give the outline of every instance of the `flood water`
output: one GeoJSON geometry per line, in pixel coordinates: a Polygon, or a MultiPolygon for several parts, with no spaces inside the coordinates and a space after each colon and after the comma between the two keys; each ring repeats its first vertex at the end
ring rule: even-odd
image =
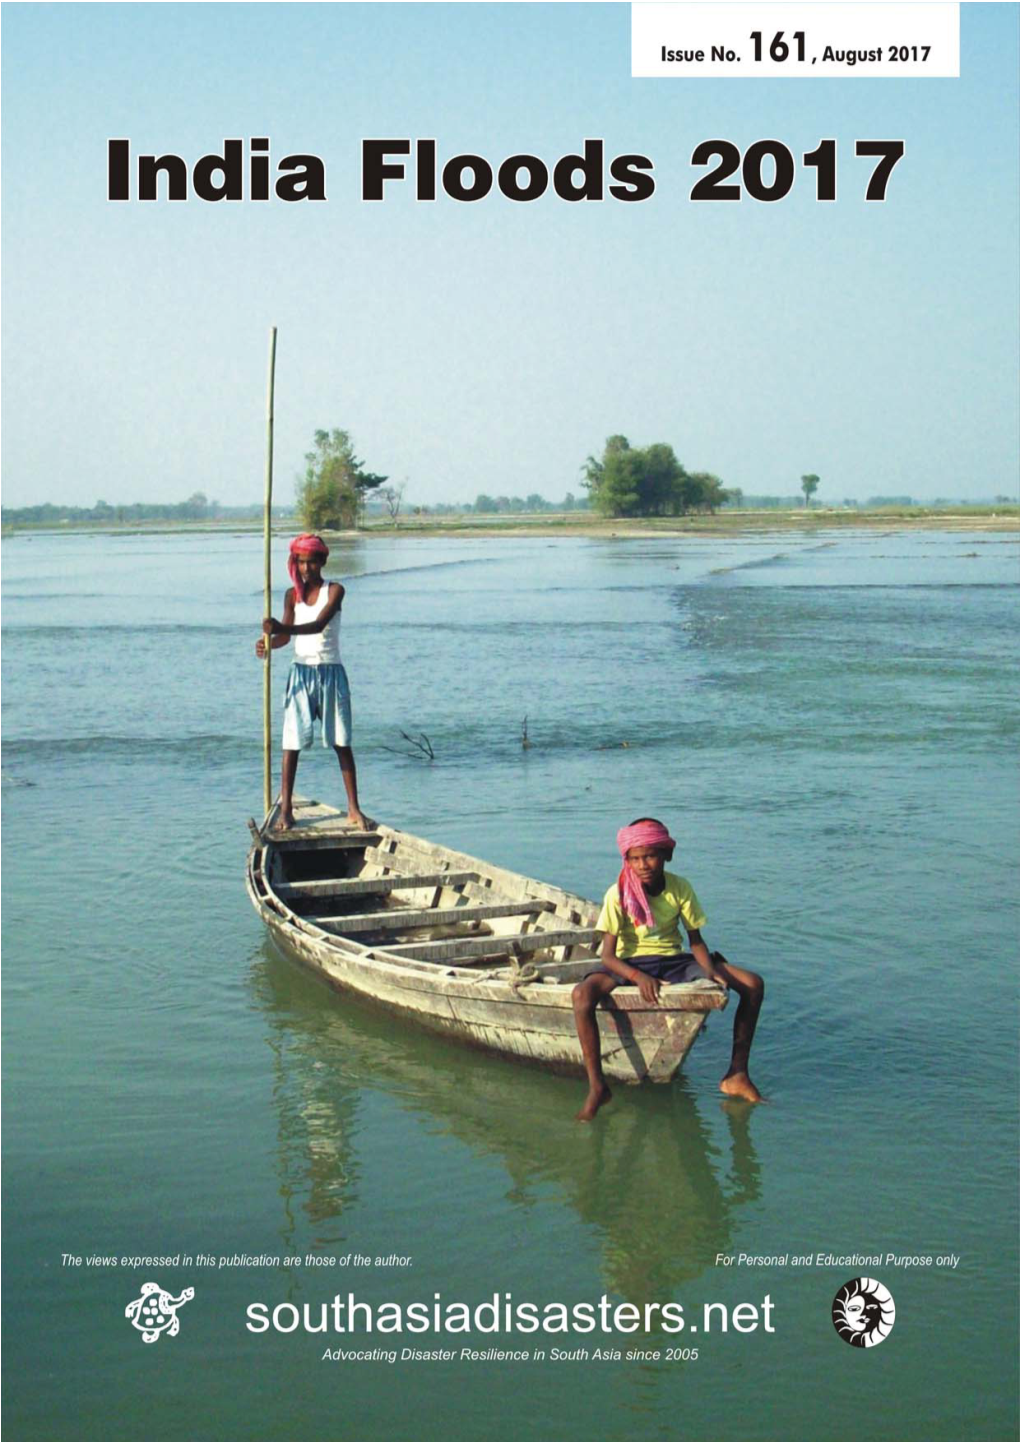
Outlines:
{"type": "MultiPolygon", "coordinates": [[[[707,942],[765,975],[768,990],[751,1072],[772,1103],[753,1110],[718,1097],[732,1011],[712,1018],[671,1088],[622,1090],[592,1128],[573,1124],[583,1085],[461,1049],[334,994],[270,947],[242,886],[248,818],[261,810],[261,668],[252,654],[261,608],[261,540],[254,536],[17,536],[3,543],[4,1060],[6,1417],[21,1438],[407,1438],[902,1439],[998,1441],[1015,1435],[1017,771],[1018,546],[1013,534],[821,533],[724,539],[365,539],[336,547],[326,573],[346,581],[341,645],[351,681],[364,809],[380,820],[596,898],[616,876],[615,829],[640,814],[661,816],[680,840],[674,868],[691,879],[708,916],[707,942]],[[692,1334],[253,1332],[245,1325],[254,1302],[288,1320],[350,1294],[370,1304],[519,1302],[677,1304],[695,1327],[707,1302],[755,1304],[756,1328],[692,1334]],[[886,1341],[864,1352],[843,1345],[829,1317],[836,1288],[863,1272],[893,1292],[897,1320],[886,1341]],[[124,1313],[147,1280],[180,1295],[180,1333],[146,1345],[124,1313]],[[528,1361],[460,1360],[463,1346],[529,1351],[528,1361]],[[451,1361],[400,1361],[404,1347],[458,1350],[451,1361]],[[399,733],[428,735],[435,761],[411,753],[399,733]],[[375,1360],[322,1360],[326,1350],[377,1351],[375,1360]],[[840,1262],[880,1254],[882,1268],[840,1262]]],[[[340,775],[330,751],[302,757],[298,792],[340,804],[340,775]]],[[[274,653],[274,689],[282,697],[287,652],[274,653]]],[[[278,596],[285,578],[283,540],[274,548],[278,596]]]]}

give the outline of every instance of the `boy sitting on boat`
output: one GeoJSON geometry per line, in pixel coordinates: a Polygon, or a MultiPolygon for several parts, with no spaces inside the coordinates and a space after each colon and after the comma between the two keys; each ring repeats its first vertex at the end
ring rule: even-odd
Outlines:
{"type": "Polygon", "coordinates": [[[594,1008],[622,983],[636,985],[644,1002],[657,1006],[661,984],[687,982],[705,977],[735,991],[740,999],[734,1022],[731,1064],[719,1087],[723,1093],[757,1103],[763,1099],[748,1074],[748,1058],[765,989],[760,975],[732,966],[719,952],[709,953],[700,933],[706,919],[688,880],[665,869],[665,862],[672,859],[676,843],[662,823],[652,818],[641,818],[618,831],[617,842],[623,862],[617,883],[607,890],[595,929],[603,933],[602,964],[572,990],[574,1014],[589,1084],[589,1092],[577,1119],[590,1122],[601,1107],[612,1099],[601,1065],[601,1042],[594,1008]],[[679,928],[682,920],[691,950],[683,950],[679,928]]]}
{"type": "Polygon", "coordinates": [[[367,830],[370,826],[359,805],[356,769],[351,743],[352,727],[349,684],[339,649],[340,610],[346,589],[341,584],[322,580],[322,568],[330,552],[320,536],[304,533],[290,543],[288,569],[294,585],[286,591],[282,622],[267,616],[262,624],[264,634],[256,643],[256,656],[264,658],[267,639],[272,650],[286,645],[295,637],[295,658],[290,671],[285,692],[280,807],[277,824],[282,831],[294,827],[293,792],[300,750],[313,746],[315,720],[321,723],[323,745],[335,748],[348,800],[348,821],[358,829],[367,830]]]}

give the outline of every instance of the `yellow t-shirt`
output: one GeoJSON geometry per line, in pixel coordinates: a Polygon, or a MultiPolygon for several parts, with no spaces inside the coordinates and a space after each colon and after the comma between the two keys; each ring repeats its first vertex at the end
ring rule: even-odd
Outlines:
{"type": "Polygon", "coordinates": [[[618,939],[617,955],[623,959],[639,956],[664,955],[682,952],[684,947],[678,924],[681,920],[688,933],[703,926],[706,919],[693,889],[684,877],[665,871],[663,891],[654,896],[645,893],[656,924],[652,928],[637,924],[623,911],[616,883],[607,890],[596,925],[596,930],[616,935],[618,939]]]}

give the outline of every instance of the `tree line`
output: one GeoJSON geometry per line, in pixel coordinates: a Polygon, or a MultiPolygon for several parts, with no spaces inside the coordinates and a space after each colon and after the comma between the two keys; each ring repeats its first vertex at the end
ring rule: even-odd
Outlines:
{"type": "Polygon", "coordinates": [[[91,507],[56,505],[48,502],[22,508],[2,508],[3,524],[48,524],[97,522],[106,524],[157,521],[208,520],[261,514],[261,506],[227,507],[208,499],[203,492],[196,492],[185,501],[177,503],[139,502],[128,504],[111,504],[101,498],[91,507]]]}
{"type": "MultiPolygon", "coordinates": [[[[496,497],[483,493],[479,494],[474,502],[464,506],[442,508],[448,510],[472,511],[477,514],[529,514],[558,513],[589,509],[588,498],[575,496],[569,491],[561,502],[551,502],[535,492],[525,497],[500,495],[496,497]]],[[[440,507],[433,507],[437,512],[440,507]]]]}
{"type": "MultiPolygon", "coordinates": [[[[625,435],[609,436],[600,457],[590,455],[582,468],[586,496],[575,497],[569,490],[561,502],[550,502],[536,492],[523,497],[479,493],[473,503],[442,503],[413,506],[414,516],[473,513],[483,515],[592,511],[606,517],[685,515],[745,504],[743,492],[737,487],[726,488],[717,475],[703,471],[688,472],[678,459],[671,445],[659,442],[642,448],[632,446],[625,435]]],[[[356,455],[351,434],[344,429],[316,430],[312,449],[305,455],[306,469],[297,482],[296,511],[302,525],[312,531],[351,529],[363,518],[369,500],[372,511],[388,515],[396,524],[407,484],[387,485],[388,476],[370,472],[356,455]]],[[[211,520],[261,515],[261,506],[225,507],[197,491],[184,502],[172,504],[138,502],[128,505],[112,505],[101,499],[91,508],[45,504],[2,511],[4,524],[114,523],[211,520]]],[[[815,473],[800,477],[806,507],[821,481],[815,473]]],[[[753,497],[749,504],[783,505],[783,497],[753,497]]],[[[280,517],[290,514],[286,508],[273,508],[280,517]]]]}

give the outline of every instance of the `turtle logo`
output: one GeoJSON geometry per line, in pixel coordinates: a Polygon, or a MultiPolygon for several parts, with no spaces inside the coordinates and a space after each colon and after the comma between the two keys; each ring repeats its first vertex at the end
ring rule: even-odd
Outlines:
{"type": "Polygon", "coordinates": [[[884,1285],[874,1278],[860,1277],[852,1280],[839,1289],[832,1303],[832,1320],[839,1336],[850,1346],[869,1348],[879,1344],[887,1338],[893,1328],[896,1312],[892,1295],[884,1285]]]}
{"type": "Polygon", "coordinates": [[[176,1336],[180,1329],[180,1322],[175,1310],[194,1298],[194,1289],[190,1287],[185,1289],[179,1297],[174,1297],[154,1282],[147,1282],[141,1286],[141,1295],[130,1303],[125,1310],[125,1316],[131,1320],[133,1326],[142,1333],[142,1340],[146,1343],[155,1342],[161,1335],[176,1336]]]}

